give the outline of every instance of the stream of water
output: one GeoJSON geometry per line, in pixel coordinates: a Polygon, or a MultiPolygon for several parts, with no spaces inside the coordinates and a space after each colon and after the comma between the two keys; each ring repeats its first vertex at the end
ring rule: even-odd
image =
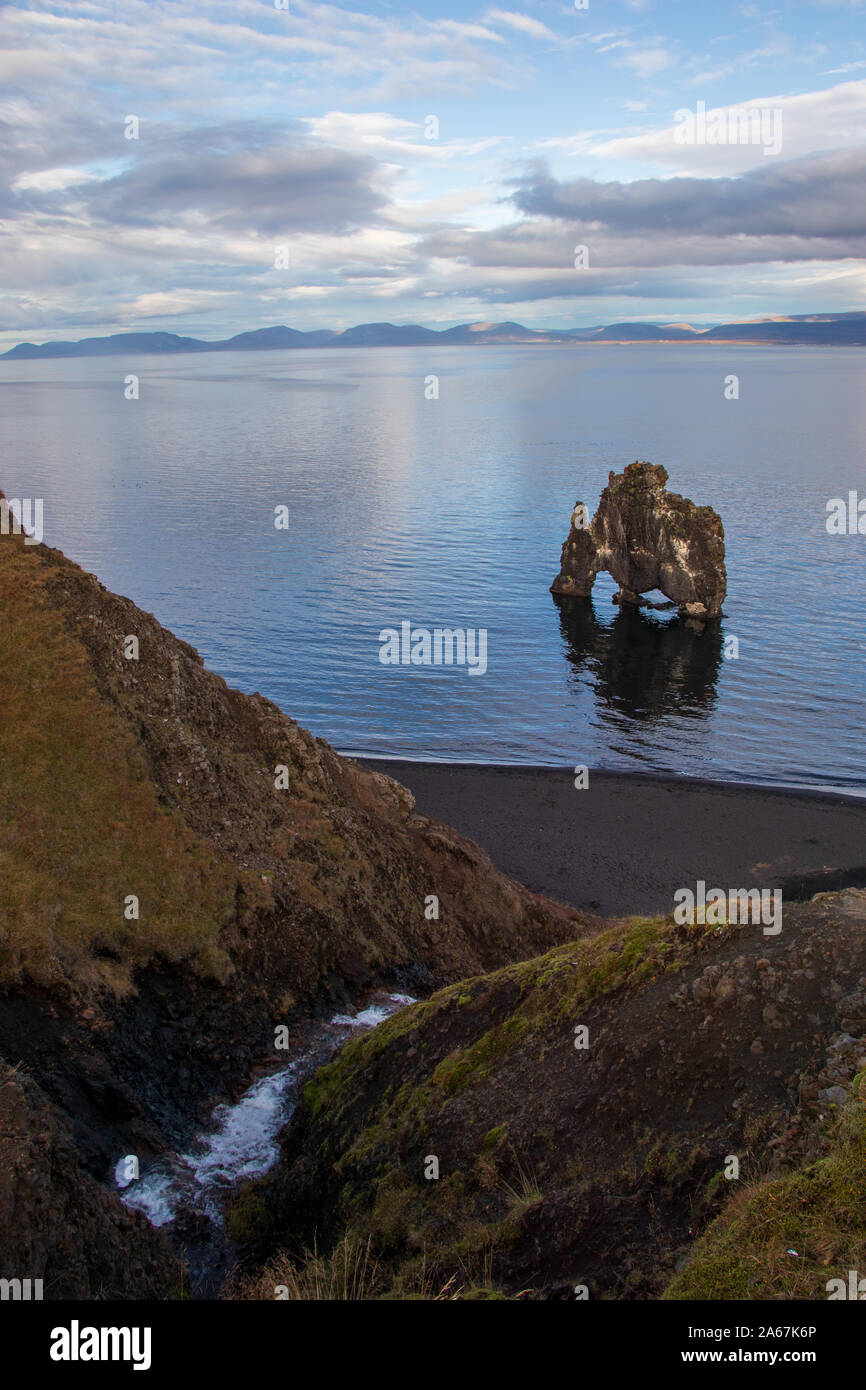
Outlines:
{"type": "Polygon", "coordinates": [[[369,1030],[415,1000],[406,994],[377,991],[370,995],[356,1013],[337,1013],[328,1021],[307,1020],[298,1047],[270,1070],[259,1074],[236,1103],[220,1103],[212,1113],[210,1125],[196,1135],[188,1151],[167,1153],[131,1182],[126,1175],[127,1158],[119,1159],[115,1169],[115,1182],[125,1206],[141,1211],[155,1227],[181,1227],[192,1236],[184,1244],[195,1294],[208,1294],[230,1267],[232,1250],[222,1211],[228,1194],[242,1183],[266,1174],[278,1160],[280,1133],[293,1115],[303,1083],[353,1036],[369,1030]]]}

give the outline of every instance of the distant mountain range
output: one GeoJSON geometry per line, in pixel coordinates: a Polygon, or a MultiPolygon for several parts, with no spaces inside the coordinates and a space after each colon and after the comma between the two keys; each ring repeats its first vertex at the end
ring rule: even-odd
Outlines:
{"type": "Polygon", "coordinates": [[[13,359],[57,358],[149,353],[153,354],[323,347],[372,347],[462,345],[676,342],[731,342],[762,344],[866,346],[866,310],[835,314],[811,314],[727,323],[704,329],[684,323],[658,324],[638,322],[565,330],[533,330],[515,322],[466,324],[440,331],[413,324],[370,323],[343,330],[302,331],[281,325],[242,333],[225,340],[210,341],[163,332],[125,333],[70,342],[20,343],[0,356],[13,359]]]}

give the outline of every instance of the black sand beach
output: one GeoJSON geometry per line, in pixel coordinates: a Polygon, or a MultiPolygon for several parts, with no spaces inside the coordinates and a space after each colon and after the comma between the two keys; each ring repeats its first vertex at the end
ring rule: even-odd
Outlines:
{"type": "Polygon", "coordinates": [[[703,879],[709,887],[731,888],[750,887],[781,888],[786,899],[808,898],[820,890],[866,884],[866,798],[625,773],[590,771],[588,789],[576,790],[571,770],[442,764],[376,760],[366,764],[403,782],[415,795],[418,812],[443,820],[479,843],[499,867],[534,891],[605,915],[671,911],[674,891],[703,879]]]}

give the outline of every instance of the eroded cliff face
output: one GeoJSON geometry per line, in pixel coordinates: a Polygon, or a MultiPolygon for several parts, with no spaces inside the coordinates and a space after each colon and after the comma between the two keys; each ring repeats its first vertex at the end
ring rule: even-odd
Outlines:
{"type": "MultiPolygon", "coordinates": [[[[156,1153],[167,1135],[181,1141],[212,1100],[243,1085],[256,1061],[273,1055],[275,1026],[383,980],[423,994],[437,985],[520,958],[573,936],[582,919],[574,911],[533,895],[498,872],[477,845],[415,811],[411,794],[395,782],[340,756],[259,695],[245,696],[206,669],[197,653],[128,600],[114,595],[57,551],[0,534],[0,879],[0,1059],[24,1063],[49,1102],[68,1117],[83,1170],[103,1181],[121,1152],[156,1153]]],[[[14,1237],[0,1211],[0,1255],[14,1237]]]]}
{"type": "Polygon", "coordinates": [[[161,1235],[138,1213],[129,1211],[81,1166],[69,1122],[58,1106],[49,1103],[38,1085],[27,1074],[0,1061],[0,1278],[31,1281],[30,1297],[38,1297],[33,1281],[41,1281],[43,1299],[140,1299],[184,1296],[184,1270],[161,1235]]]}
{"type": "Polygon", "coordinates": [[[699,507],[687,499],[666,490],[668,474],[662,466],[636,461],[618,475],[610,472],[608,485],[601,494],[598,510],[590,523],[586,507],[578,502],[573,514],[569,535],[563,547],[560,572],[552,586],[553,593],[582,598],[590,594],[598,571],[608,571],[620,586],[617,602],[638,604],[641,595],[657,588],[687,617],[702,620],[720,616],[726,591],[724,533],[721,519],[711,507],[699,507]]]}

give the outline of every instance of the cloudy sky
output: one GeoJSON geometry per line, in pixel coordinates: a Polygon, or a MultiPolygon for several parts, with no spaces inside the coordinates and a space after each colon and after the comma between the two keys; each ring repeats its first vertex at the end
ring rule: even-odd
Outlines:
{"type": "Polygon", "coordinates": [[[570,327],[628,319],[693,322],[866,308],[866,5],[859,0],[793,0],[778,7],[669,0],[534,0],[501,6],[449,0],[334,5],[285,0],[0,0],[0,344],[157,328],[211,338],[276,323],[311,329],[385,320],[442,327],[473,320],[516,319],[531,326],[570,327]],[[750,141],[690,142],[684,115],[704,109],[746,112],[750,141]],[[759,129],[750,113],[763,110],[767,124],[759,129]],[[771,149],[773,120],[782,148],[771,149]]]}

